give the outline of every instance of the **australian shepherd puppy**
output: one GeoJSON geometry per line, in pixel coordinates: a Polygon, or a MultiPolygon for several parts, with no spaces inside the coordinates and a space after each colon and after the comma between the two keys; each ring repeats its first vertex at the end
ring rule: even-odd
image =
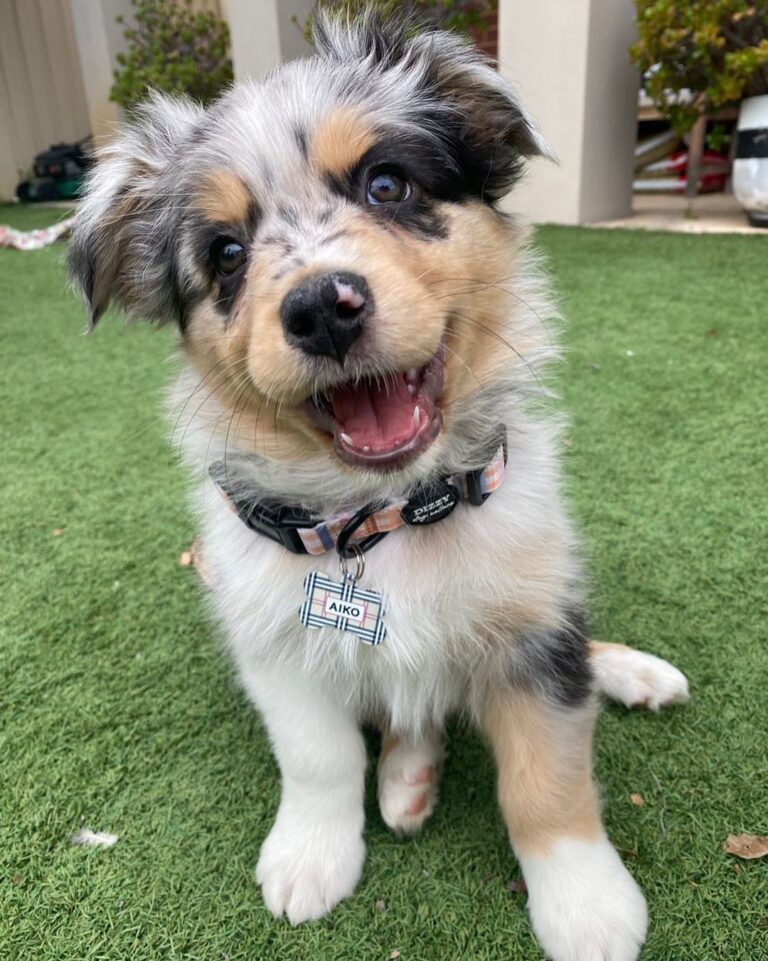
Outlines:
{"type": "Polygon", "coordinates": [[[436,803],[446,717],[463,712],[485,733],[498,765],[498,800],[528,887],[531,922],[543,950],[556,961],[632,961],[646,932],[646,901],[604,832],[592,770],[592,737],[599,689],[626,704],[656,708],[688,697],[684,675],[654,656],[588,641],[577,541],[560,499],[557,426],[541,406],[543,369],[559,355],[546,322],[556,314],[524,231],[497,207],[530,158],[548,151],[511,87],[470,44],[452,34],[367,18],[351,22],[324,18],[316,26],[316,56],[282,65],[261,81],[236,85],[207,111],[188,101],[155,96],[102,154],[78,216],[70,267],[88,303],[92,326],[112,301],[132,314],[178,325],[184,362],[173,395],[185,459],[193,473],[211,596],[242,682],[263,717],[282,773],[282,797],[273,827],[262,846],[255,874],[270,912],[295,924],[322,916],[355,890],[363,867],[364,723],[381,728],[378,792],[382,818],[396,832],[418,832],[436,803]]]}

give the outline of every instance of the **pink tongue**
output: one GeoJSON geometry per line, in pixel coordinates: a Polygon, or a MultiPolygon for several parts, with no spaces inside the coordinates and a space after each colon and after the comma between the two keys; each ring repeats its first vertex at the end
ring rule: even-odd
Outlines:
{"type": "Polygon", "coordinates": [[[350,446],[359,449],[367,446],[373,451],[386,451],[394,449],[411,439],[419,428],[412,418],[417,399],[410,394],[403,375],[394,375],[374,382],[363,381],[355,387],[346,387],[336,390],[332,396],[333,413],[341,431],[351,438],[350,446]]]}

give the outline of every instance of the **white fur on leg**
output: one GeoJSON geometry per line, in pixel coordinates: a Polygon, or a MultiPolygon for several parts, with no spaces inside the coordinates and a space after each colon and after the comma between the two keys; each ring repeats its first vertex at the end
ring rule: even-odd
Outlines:
{"type": "Polygon", "coordinates": [[[418,832],[434,810],[437,799],[440,768],[444,754],[441,734],[437,732],[416,740],[410,740],[402,735],[380,761],[378,772],[378,795],[380,810],[385,823],[395,832],[412,834],[418,832]]]}
{"type": "Polygon", "coordinates": [[[262,667],[257,672],[242,672],[247,689],[262,711],[283,777],[281,801],[276,820],[262,847],[255,874],[268,909],[277,917],[285,915],[293,925],[321,917],[354,891],[362,871],[365,852],[363,838],[363,797],[366,756],[362,737],[355,721],[332,697],[292,670],[262,667]]]}
{"type": "Polygon", "coordinates": [[[656,712],[662,707],[685,703],[689,700],[688,682],[684,674],[670,663],[656,656],[617,644],[597,644],[593,645],[592,664],[599,689],[610,698],[630,707],[645,707],[656,712]]]}
{"type": "Polygon", "coordinates": [[[518,855],[529,894],[528,905],[533,928],[540,945],[552,961],[633,961],[638,957],[647,930],[647,910],[644,895],[605,836],[594,842],[567,838],[557,841],[548,855],[518,855]]]}
{"type": "Polygon", "coordinates": [[[326,806],[330,799],[326,793],[322,798],[311,792],[297,804],[292,799],[283,801],[272,829],[262,846],[255,875],[267,907],[276,918],[285,914],[292,925],[318,919],[330,911],[340,901],[353,893],[361,875],[365,853],[362,837],[362,812],[347,811],[342,807],[321,813],[312,809],[315,800],[326,806]]]}

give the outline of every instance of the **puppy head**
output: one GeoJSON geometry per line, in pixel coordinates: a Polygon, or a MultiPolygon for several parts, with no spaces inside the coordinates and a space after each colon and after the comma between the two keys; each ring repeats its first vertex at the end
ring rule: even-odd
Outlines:
{"type": "Polygon", "coordinates": [[[259,83],[236,86],[206,112],[188,102],[156,96],[103,155],[91,179],[72,242],[70,267],[87,300],[92,326],[112,301],[131,314],[178,323],[187,355],[225,407],[239,412],[244,447],[278,460],[321,458],[343,472],[384,473],[405,470],[412,476],[432,467],[453,431],[468,429],[458,414],[467,398],[499,377],[511,359],[496,343],[509,309],[508,279],[514,254],[512,226],[494,207],[519,177],[526,157],[547,151],[510,87],[467,42],[441,31],[412,32],[406,23],[381,23],[370,17],[351,23],[326,18],[317,24],[315,58],[285,64],[259,83]]]}

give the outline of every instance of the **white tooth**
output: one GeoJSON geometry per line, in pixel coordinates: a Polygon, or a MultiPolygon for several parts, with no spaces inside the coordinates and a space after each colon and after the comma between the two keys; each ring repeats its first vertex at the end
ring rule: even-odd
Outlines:
{"type": "Polygon", "coordinates": [[[366,445],[364,445],[362,449],[363,449],[364,452],[370,452],[370,446],[366,445]]]}
{"type": "Polygon", "coordinates": [[[415,406],[413,411],[412,420],[414,426],[418,428],[420,421],[420,408],[417,406],[415,406]]]}
{"type": "Polygon", "coordinates": [[[405,376],[406,382],[411,383],[416,381],[418,377],[418,371],[416,368],[412,368],[407,371],[405,376]]]}
{"type": "Polygon", "coordinates": [[[341,431],[340,436],[342,441],[351,446],[352,446],[353,442],[351,436],[341,431]]]}
{"type": "Polygon", "coordinates": [[[417,387],[412,383],[408,383],[407,386],[409,392],[412,396],[416,394],[417,387]]]}

